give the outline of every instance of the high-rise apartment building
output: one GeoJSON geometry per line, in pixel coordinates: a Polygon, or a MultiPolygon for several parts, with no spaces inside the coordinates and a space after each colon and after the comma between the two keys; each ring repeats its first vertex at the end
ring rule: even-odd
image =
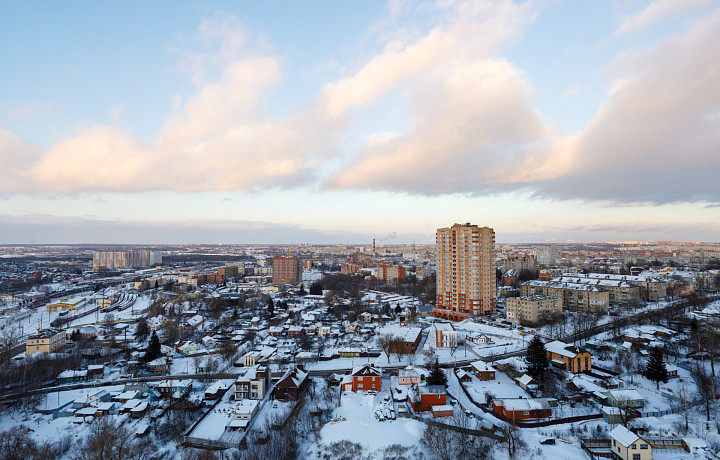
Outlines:
{"type": "Polygon", "coordinates": [[[273,257],[273,284],[276,285],[289,284],[294,285],[300,283],[302,278],[303,266],[302,260],[297,257],[273,257]]]}
{"type": "Polygon", "coordinates": [[[480,227],[468,223],[463,225],[456,224],[449,228],[438,229],[436,235],[437,275],[437,302],[433,312],[433,316],[454,320],[462,320],[480,314],[490,313],[494,311],[496,300],[496,286],[494,260],[495,252],[495,235],[493,229],[488,227],[480,227]]]}
{"type": "Polygon", "coordinates": [[[546,245],[540,246],[536,249],[536,260],[539,265],[548,267],[554,265],[561,256],[560,247],[554,244],[550,244],[546,245]]]}

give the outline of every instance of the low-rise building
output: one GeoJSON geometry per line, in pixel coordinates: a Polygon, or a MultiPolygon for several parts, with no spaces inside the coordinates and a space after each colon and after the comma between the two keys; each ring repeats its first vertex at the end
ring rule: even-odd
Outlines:
{"type": "Polygon", "coordinates": [[[494,380],[496,371],[494,368],[484,361],[478,360],[471,364],[473,372],[478,379],[483,381],[494,380]]]}
{"type": "Polygon", "coordinates": [[[562,312],[562,300],[557,297],[551,297],[536,295],[533,296],[509,297],[506,301],[506,316],[507,320],[515,323],[532,325],[536,324],[545,316],[555,313],[562,312]]]}
{"type": "Polygon", "coordinates": [[[447,404],[447,396],[445,387],[441,385],[427,385],[423,386],[419,386],[411,397],[411,403],[415,412],[431,411],[434,406],[443,406],[447,404]]]}
{"type": "Polygon", "coordinates": [[[422,339],[422,329],[413,327],[414,328],[403,328],[400,333],[395,335],[394,339],[390,342],[390,353],[409,354],[414,354],[416,351],[422,339]]]}
{"type": "Polygon", "coordinates": [[[497,414],[503,416],[508,420],[514,423],[515,422],[548,418],[552,416],[552,408],[547,398],[507,398],[505,399],[496,399],[492,401],[493,411],[497,414]]]}
{"type": "Polygon", "coordinates": [[[437,348],[457,348],[457,332],[452,323],[446,322],[439,322],[437,321],[432,323],[431,330],[431,343],[437,348]]]}
{"type": "Polygon", "coordinates": [[[275,398],[282,401],[297,401],[308,382],[308,373],[300,367],[294,367],[286,372],[280,380],[276,383],[274,393],[275,398]]]}
{"type": "Polygon", "coordinates": [[[345,391],[370,390],[380,391],[381,389],[382,370],[370,364],[366,364],[366,365],[355,367],[350,375],[345,376],[341,382],[342,390],[345,391]]]}
{"type": "Polygon", "coordinates": [[[419,384],[421,381],[421,376],[411,365],[405,368],[398,371],[398,385],[410,385],[419,384]]]}
{"type": "Polygon", "coordinates": [[[612,452],[615,458],[623,460],[652,460],[652,448],[649,442],[621,425],[619,425],[612,430],[609,434],[611,439],[611,446],[612,452]]]}
{"type": "Polygon", "coordinates": [[[551,364],[559,367],[573,373],[580,373],[592,370],[591,355],[586,349],[572,345],[559,341],[555,341],[545,344],[546,353],[551,364]]]}
{"type": "Polygon", "coordinates": [[[36,333],[26,339],[26,357],[36,353],[55,353],[60,351],[65,347],[66,341],[66,335],[65,331],[54,329],[39,329],[36,333]]]}
{"type": "Polygon", "coordinates": [[[246,399],[259,400],[263,399],[270,386],[271,377],[271,373],[268,366],[256,365],[245,370],[244,374],[237,377],[235,384],[235,389],[234,396],[236,401],[240,401],[246,399]]]}

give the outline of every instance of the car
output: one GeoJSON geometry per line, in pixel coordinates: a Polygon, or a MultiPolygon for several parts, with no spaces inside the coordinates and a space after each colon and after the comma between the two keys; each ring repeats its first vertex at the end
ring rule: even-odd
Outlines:
{"type": "Polygon", "coordinates": [[[555,445],[556,443],[555,439],[549,438],[539,442],[541,443],[539,444],[546,445],[555,445]]]}

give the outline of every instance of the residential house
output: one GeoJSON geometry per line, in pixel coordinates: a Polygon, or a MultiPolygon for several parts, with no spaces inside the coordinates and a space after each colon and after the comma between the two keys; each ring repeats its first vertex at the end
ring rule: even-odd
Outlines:
{"type": "Polygon", "coordinates": [[[182,380],[164,380],[158,383],[154,388],[157,391],[163,396],[178,399],[183,395],[189,392],[192,388],[193,382],[189,379],[182,380]]]}
{"type": "Polygon", "coordinates": [[[431,411],[433,406],[443,406],[447,404],[446,396],[447,396],[445,387],[441,385],[425,385],[423,386],[419,386],[411,397],[410,401],[415,412],[431,411]]]}
{"type": "Polygon", "coordinates": [[[493,412],[504,417],[513,422],[548,418],[552,416],[552,409],[550,402],[547,398],[507,398],[505,399],[496,399],[492,401],[493,412]]]}
{"type": "Polygon", "coordinates": [[[97,365],[88,365],[87,372],[87,376],[88,380],[95,379],[103,379],[105,367],[102,363],[97,365]]]}
{"type": "Polygon", "coordinates": [[[477,333],[473,333],[466,337],[471,342],[477,344],[489,344],[493,342],[491,338],[484,334],[477,333]]]}
{"type": "Polygon", "coordinates": [[[364,312],[360,314],[359,313],[358,318],[359,320],[365,323],[371,323],[372,321],[372,314],[368,312],[364,312]]]}
{"type": "Polygon", "coordinates": [[[398,385],[410,385],[419,384],[421,381],[421,377],[419,373],[415,371],[411,365],[405,368],[398,371],[398,385]]]}
{"type": "Polygon", "coordinates": [[[87,380],[87,370],[66,370],[59,374],[57,378],[58,384],[60,385],[79,382],[83,382],[87,380]]]}
{"type": "Polygon", "coordinates": [[[381,389],[382,370],[367,363],[366,365],[355,367],[350,375],[344,377],[341,383],[343,391],[372,390],[380,391],[381,389]]]}
{"type": "Polygon", "coordinates": [[[496,369],[494,368],[484,361],[478,360],[471,364],[473,372],[478,379],[484,381],[490,380],[494,380],[495,378],[496,369]]]}
{"type": "Polygon", "coordinates": [[[555,341],[544,344],[550,363],[561,368],[573,373],[579,373],[592,370],[591,361],[591,355],[586,349],[572,345],[559,341],[555,341]]]}
{"type": "Polygon", "coordinates": [[[243,375],[238,376],[235,382],[235,400],[240,401],[244,399],[261,400],[263,399],[270,386],[271,378],[271,373],[268,367],[263,365],[257,365],[246,369],[243,375]]]}
{"type": "Polygon", "coordinates": [[[147,368],[149,372],[156,373],[167,373],[169,367],[168,363],[169,359],[166,357],[160,357],[147,363],[147,368]]]}
{"type": "Polygon", "coordinates": [[[338,350],[338,352],[341,358],[354,358],[359,357],[361,352],[360,348],[354,347],[343,347],[338,350]]]}
{"type": "Polygon", "coordinates": [[[614,458],[622,460],[652,460],[652,447],[649,442],[621,425],[619,425],[612,430],[609,434],[611,439],[611,447],[614,458]]]}
{"type": "Polygon", "coordinates": [[[308,373],[303,369],[297,366],[287,371],[275,385],[274,398],[282,401],[297,401],[304,390],[308,382],[308,373]]]}
{"type": "Polygon", "coordinates": [[[634,409],[642,407],[645,405],[644,399],[638,391],[633,389],[622,389],[620,390],[610,390],[601,394],[608,396],[607,397],[607,401],[610,406],[621,408],[632,408],[634,409]]]}

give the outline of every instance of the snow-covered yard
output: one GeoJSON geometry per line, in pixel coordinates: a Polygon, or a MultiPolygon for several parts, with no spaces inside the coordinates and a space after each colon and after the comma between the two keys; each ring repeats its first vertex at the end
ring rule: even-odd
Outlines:
{"type": "MultiPolygon", "coordinates": [[[[333,419],[323,427],[320,433],[320,444],[328,445],[332,443],[344,440],[360,444],[370,451],[375,451],[379,455],[379,451],[385,447],[397,444],[408,447],[418,446],[426,425],[421,422],[407,418],[399,418],[395,420],[378,421],[375,415],[375,410],[381,403],[386,392],[382,392],[377,395],[366,394],[362,392],[349,392],[342,395],[341,405],[333,413],[333,419]]],[[[372,458],[383,458],[380,456],[372,458]]]]}

